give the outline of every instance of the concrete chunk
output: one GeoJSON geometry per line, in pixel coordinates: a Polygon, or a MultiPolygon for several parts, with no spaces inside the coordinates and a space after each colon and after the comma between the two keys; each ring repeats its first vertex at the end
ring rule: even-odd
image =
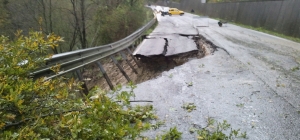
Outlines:
{"type": "Polygon", "coordinates": [[[186,37],[179,36],[175,39],[169,39],[168,41],[167,52],[165,56],[170,56],[184,53],[193,51],[198,50],[198,49],[194,41],[195,40],[190,39],[186,37]]]}
{"type": "Polygon", "coordinates": [[[134,52],[133,55],[141,55],[146,56],[161,55],[163,52],[165,44],[166,43],[164,39],[162,38],[157,38],[159,39],[152,38],[154,39],[145,39],[137,48],[134,52]]]}

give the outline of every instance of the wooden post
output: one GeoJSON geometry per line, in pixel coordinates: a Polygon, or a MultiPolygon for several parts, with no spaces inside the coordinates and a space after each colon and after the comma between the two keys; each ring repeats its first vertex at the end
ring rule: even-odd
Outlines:
{"type": "Polygon", "coordinates": [[[82,90],[85,95],[88,95],[89,91],[85,81],[84,80],[81,73],[79,69],[78,70],[77,68],[76,73],[80,81],[84,83],[81,85],[81,86],[83,90],[82,90]]]}
{"type": "Polygon", "coordinates": [[[110,57],[119,69],[124,76],[127,80],[129,83],[131,81],[127,74],[125,72],[122,68],[121,66],[113,56],[110,56],[110,57]]]}
{"type": "Polygon", "coordinates": [[[138,67],[140,67],[136,59],[133,55],[130,49],[128,47],[127,50],[129,54],[130,54],[133,60],[134,60],[138,67]]]}
{"type": "Polygon", "coordinates": [[[127,63],[136,74],[138,74],[138,73],[134,68],[127,58],[127,57],[121,50],[120,53],[123,59],[125,59],[127,63]]]}
{"type": "Polygon", "coordinates": [[[106,72],[100,62],[96,62],[100,70],[107,82],[111,90],[115,89],[114,88],[106,72]]]}

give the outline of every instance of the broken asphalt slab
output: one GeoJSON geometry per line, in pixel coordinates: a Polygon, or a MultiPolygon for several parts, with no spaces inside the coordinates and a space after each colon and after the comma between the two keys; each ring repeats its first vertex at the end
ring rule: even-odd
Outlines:
{"type": "Polygon", "coordinates": [[[197,51],[198,49],[196,44],[192,37],[193,36],[184,36],[176,34],[167,34],[163,35],[161,34],[159,35],[153,35],[146,37],[143,41],[137,48],[134,52],[133,55],[142,56],[146,56],[148,57],[160,55],[167,56],[171,56],[175,55],[189,52],[193,51],[197,51]]]}

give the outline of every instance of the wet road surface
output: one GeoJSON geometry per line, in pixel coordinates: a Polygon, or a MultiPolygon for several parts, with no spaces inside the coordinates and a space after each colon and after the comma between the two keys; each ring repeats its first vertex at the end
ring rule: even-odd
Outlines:
{"type": "Polygon", "coordinates": [[[199,34],[212,42],[218,47],[217,51],[200,59],[192,59],[187,63],[165,72],[160,76],[155,79],[147,81],[137,85],[135,92],[137,100],[151,100],[157,114],[161,121],[165,121],[165,125],[156,130],[149,131],[143,135],[153,138],[161,132],[175,126],[182,132],[182,139],[196,139],[196,134],[189,133],[189,129],[193,126],[203,127],[207,125],[207,119],[212,118],[218,121],[227,120],[231,125],[233,129],[240,129],[247,132],[248,138],[252,140],[299,140],[300,136],[300,70],[296,69],[300,67],[300,44],[270,35],[228,24],[223,27],[219,27],[216,20],[205,18],[197,18],[193,15],[187,13],[183,16],[170,16],[158,17],[159,24],[151,35],[188,34],[199,34]],[[185,103],[194,103],[197,109],[189,113],[181,107],[185,103]],[[207,22],[207,27],[197,25],[205,25],[207,22]]]}

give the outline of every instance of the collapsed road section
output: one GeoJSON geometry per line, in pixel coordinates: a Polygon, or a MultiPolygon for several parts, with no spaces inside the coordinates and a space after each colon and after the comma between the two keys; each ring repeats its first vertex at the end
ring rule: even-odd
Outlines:
{"type": "Polygon", "coordinates": [[[200,35],[173,34],[153,34],[149,36],[146,36],[142,43],[136,48],[133,54],[139,61],[140,65],[148,71],[156,72],[158,73],[152,74],[158,76],[161,72],[170,70],[177,66],[179,66],[185,63],[191,59],[198,58],[198,59],[203,57],[206,55],[213,54],[217,47],[211,42],[200,35]]]}
{"type": "MultiPolygon", "coordinates": [[[[127,57],[137,71],[137,73],[133,72],[126,62],[126,61],[122,59],[118,60],[121,66],[130,78],[134,84],[138,84],[148,80],[153,79],[161,75],[162,72],[167,71],[181,65],[185,63],[191,59],[200,58],[204,57],[206,55],[213,54],[217,47],[203,37],[199,35],[176,35],[173,34],[169,35],[164,35],[150,36],[146,37],[143,42],[149,43],[148,41],[150,40],[149,50],[151,50],[151,45],[158,48],[154,51],[153,55],[146,56],[136,53],[138,49],[135,50],[135,55],[138,59],[138,66],[132,58],[133,57],[127,56],[127,57]],[[187,48],[187,43],[182,41],[187,40],[195,48],[188,51],[183,51],[180,53],[172,53],[175,55],[170,55],[169,56],[170,52],[175,52],[169,44],[175,40],[175,36],[180,36],[182,46],[176,44],[177,50],[187,48]]],[[[92,65],[89,69],[85,70],[83,75],[84,79],[91,79],[86,81],[90,89],[97,86],[104,90],[109,90],[109,87],[106,82],[105,78],[101,75],[99,75],[99,70],[96,65],[92,65]]],[[[110,60],[111,61],[103,61],[103,67],[107,70],[107,74],[111,81],[113,85],[123,84],[127,84],[127,81],[114,63],[110,60]]],[[[142,47],[141,45],[136,48],[142,47]]]]}
{"type": "Polygon", "coordinates": [[[161,55],[164,56],[172,56],[180,54],[192,52],[200,50],[195,42],[195,35],[189,35],[169,34],[157,34],[155,35],[147,36],[144,40],[137,48],[134,52],[133,55],[138,56],[142,56],[149,57],[161,55]]]}
{"type": "Polygon", "coordinates": [[[173,68],[182,64],[193,58],[201,58],[206,55],[213,54],[218,47],[208,40],[201,35],[183,34],[153,34],[149,36],[146,36],[142,43],[136,48],[133,54],[135,56],[145,65],[155,65],[159,67],[164,66],[172,65],[171,68],[173,68]]]}

